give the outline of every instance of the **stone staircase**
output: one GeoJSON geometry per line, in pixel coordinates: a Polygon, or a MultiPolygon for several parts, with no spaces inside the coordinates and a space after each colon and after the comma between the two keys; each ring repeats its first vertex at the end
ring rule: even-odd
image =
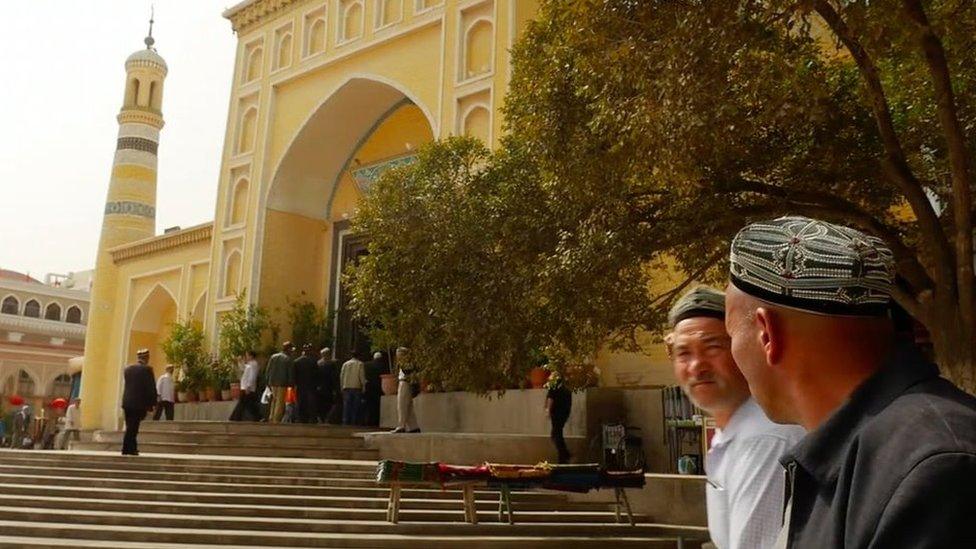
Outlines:
{"type": "MultiPolygon", "coordinates": [[[[180,421],[147,421],[142,423],[139,436],[139,448],[142,453],[285,457],[318,459],[377,460],[377,450],[365,448],[362,437],[353,436],[363,427],[350,427],[287,423],[277,424],[250,422],[180,421]]],[[[120,452],[123,431],[94,431],[90,441],[70,443],[72,450],[120,452]]]]}

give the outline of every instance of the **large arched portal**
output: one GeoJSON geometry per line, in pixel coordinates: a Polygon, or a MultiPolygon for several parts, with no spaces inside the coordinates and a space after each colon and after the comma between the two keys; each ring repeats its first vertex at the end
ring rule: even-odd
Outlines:
{"type": "Polygon", "coordinates": [[[156,375],[161,375],[167,361],[162,349],[161,344],[169,335],[173,323],[177,321],[177,304],[170,292],[160,285],[156,285],[139,306],[131,322],[128,340],[126,363],[130,364],[135,362],[135,355],[138,350],[144,348],[150,350],[150,363],[156,375]]]}
{"type": "MultiPolygon", "coordinates": [[[[345,293],[339,281],[342,266],[366,253],[366,242],[349,234],[350,221],[355,215],[358,202],[378,176],[391,167],[413,162],[417,148],[431,141],[434,135],[430,111],[422,105],[403,86],[366,77],[357,77],[349,80],[328,97],[309,118],[295,138],[276,169],[266,198],[261,241],[258,297],[260,304],[272,311],[285,311],[289,299],[305,299],[327,307],[336,314],[336,358],[345,359],[355,350],[369,351],[369,344],[348,313],[345,293]]],[[[280,336],[287,339],[291,334],[286,328],[280,336]]]]}

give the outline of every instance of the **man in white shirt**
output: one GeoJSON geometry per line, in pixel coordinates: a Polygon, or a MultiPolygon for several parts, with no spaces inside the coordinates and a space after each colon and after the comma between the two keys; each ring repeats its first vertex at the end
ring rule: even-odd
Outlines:
{"type": "Polygon", "coordinates": [[[707,287],[698,287],[687,293],[675,303],[669,315],[669,322],[673,330],[668,337],[668,348],[676,376],[683,390],[695,404],[713,416],[718,427],[705,460],[708,483],[706,489],[709,533],[717,549],[764,549],[773,547],[782,524],[784,501],[784,470],[778,460],[804,436],[804,430],[798,426],[780,425],[771,422],[752,398],[748,385],[731,355],[730,339],[724,325],[725,298],[723,292],[707,287]]]}
{"type": "Polygon", "coordinates": [[[343,425],[362,425],[364,420],[362,399],[365,382],[365,367],[363,362],[355,355],[342,365],[340,376],[340,384],[343,401],[343,425]]]}
{"type": "Polygon", "coordinates": [[[166,420],[172,421],[174,416],[175,390],[173,376],[174,367],[168,364],[165,369],[165,373],[159,377],[156,384],[158,399],[157,405],[153,417],[154,422],[159,420],[165,411],[166,420]]]}
{"type": "Polygon", "coordinates": [[[67,443],[69,438],[80,439],[80,426],[81,422],[80,411],[81,398],[75,398],[67,408],[63,420],[63,427],[58,439],[56,446],[59,449],[63,450],[67,448],[67,443]]]}
{"type": "Polygon", "coordinates": [[[230,417],[230,421],[243,421],[245,413],[250,414],[252,421],[258,421],[262,415],[258,404],[257,381],[259,365],[256,359],[256,352],[252,351],[246,351],[244,358],[244,369],[240,378],[241,392],[240,398],[233,411],[230,417]]]}

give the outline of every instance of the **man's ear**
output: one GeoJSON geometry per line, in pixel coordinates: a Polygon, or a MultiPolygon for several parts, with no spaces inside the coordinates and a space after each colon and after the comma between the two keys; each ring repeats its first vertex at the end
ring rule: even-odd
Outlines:
{"type": "Polygon", "coordinates": [[[766,356],[767,362],[770,366],[775,366],[779,364],[782,358],[783,347],[782,334],[782,318],[774,311],[765,307],[760,307],[755,310],[755,321],[757,325],[757,335],[760,344],[766,356]]]}

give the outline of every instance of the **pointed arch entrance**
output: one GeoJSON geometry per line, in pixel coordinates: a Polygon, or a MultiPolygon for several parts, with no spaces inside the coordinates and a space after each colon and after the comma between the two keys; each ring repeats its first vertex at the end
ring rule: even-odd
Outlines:
{"type": "MultiPolygon", "coordinates": [[[[429,110],[405,87],[378,77],[359,76],[350,78],[323,101],[296,134],[275,170],[261,210],[263,234],[258,255],[257,292],[259,302],[270,310],[286,308],[288,299],[302,298],[326,306],[335,314],[336,357],[343,360],[355,350],[369,352],[369,343],[360,326],[349,314],[348,301],[340,280],[343,265],[366,254],[368,241],[349,232],[350,220],[355,216],[357,205],[375,179],[388,168],[413,162],[417,148],[433,140],[435,126],[429,110]]],[[[285,330],[282,339],[291,335],[285,330]]]]}
{"type": "Polygon", "coordinates": [[[144,348],[150,350],[150,363],[156,375],[160,375],[164,370],[167,360],[160,344],[170,335],[172,324],[177,321],[177,302],[173,295],[162,285],[156,285],[142,301],[132,318],[124,360],[125,364],[135,363],[135,355],[138,350],[144,348]]]}

